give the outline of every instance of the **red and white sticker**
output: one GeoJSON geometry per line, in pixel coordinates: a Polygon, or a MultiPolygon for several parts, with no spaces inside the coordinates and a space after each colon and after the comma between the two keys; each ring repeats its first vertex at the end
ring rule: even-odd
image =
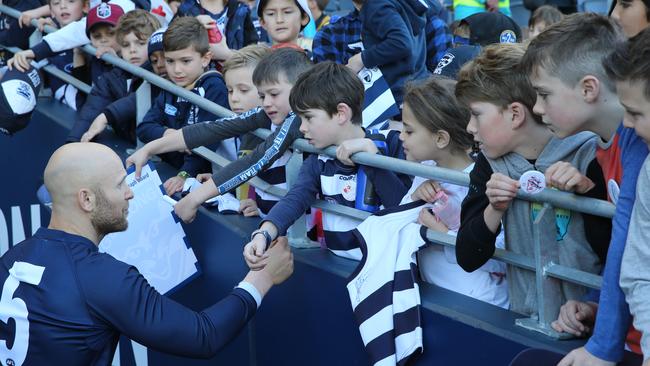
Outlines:
{"type": "Polygon", "coordinates": [[[526,172],[521,176],[519,180],[520,184],[520,189],[524,192],[530,194],[536,194],[542,191],[546,186],[544,174],[538,171],[531,170],[526,172]]]}

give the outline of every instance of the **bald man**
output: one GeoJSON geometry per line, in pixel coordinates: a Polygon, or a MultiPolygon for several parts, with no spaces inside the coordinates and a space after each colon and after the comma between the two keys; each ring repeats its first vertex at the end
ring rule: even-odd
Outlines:
{"type": "Polygon", "coordinates": [[[201,312],[195,312],[161,295],[151,287],[135,268],[98,251],[98,244],[106,234],[126,230],[129,201],[134,195],[125,182],[126,173],[119,157],[107,147],[92,143],[66,144],[54,152],[45,169],[45,184],[52,197],[52,215],[49,227],[39,229],[33,237],[18,244],[0,258],[0,283],[2,287],[0,303],[0,365],[110,365],[120,333],[155,350],[191,357],[211,357],[240,331],[255,313],[263,297],[273,285],[283,282],[293,271],[292,255],[285,240],[277,242],[269,251],[268,264],[262,271],[249,272],[242,282],[224,299],[201,312]]]}

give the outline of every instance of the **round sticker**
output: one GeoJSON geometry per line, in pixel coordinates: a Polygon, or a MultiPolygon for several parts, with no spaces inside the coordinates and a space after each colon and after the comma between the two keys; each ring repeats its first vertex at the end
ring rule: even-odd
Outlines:
{"type": "Polygon", "coordinates": [[[504,30],[500,35],[500,43],[515,43],[517,42],[517,38],[515,33],[511,30],[504,30]]]}
{"type": "Polygon", "coordinates": [[[538,171],[531,170],[526,172],[521,176],[519,180],[520,184],[520,189],[526,193],[531,194],[536,194],[542,191],[546,186],[544,174],[538,171]]]}
{"type": "Polygon", "coordinates": [[[355,201],[356,199],[356,182],[353,180],[347,180],[343,186],[341,193],[344,199],[348,201],[355,201]]]}

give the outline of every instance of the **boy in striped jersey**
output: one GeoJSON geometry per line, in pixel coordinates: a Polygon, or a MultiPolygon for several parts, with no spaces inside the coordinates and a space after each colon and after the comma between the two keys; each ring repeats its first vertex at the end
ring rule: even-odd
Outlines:
{"type": "MultiPolygon", "coordinates": [[[[345,206],[366,209],[366,194],[359,194],[370,188],[359,179],[361,168],[377,195],[376,205],[393,206],[398,204],[410,186],[410,178],[390,171],[366,166],[361,167],[347,164],[323,155],[310,155],[303,163],[297,180],[286,196],[273,207],[257,231],[252,232],[251,240],[244,249],[245,258],[250,268],[259,269],[265,266],[267,259],[264,250],[272,240],[285,233],[289,226],[304,213],[318,197],[345,206]]],[[[348,150],[381,153],[393,157],[404,158],[398,131],[389,131],[385,134],[379,133],[370,134],[361,127],[364,86],[353,72],[344,66],[329,62],[324,62],[317,65],[308,73],[303,74],[296,82],[290,94],[290,106],[301,118],[300,130],[311,145],[320,149],[333,145],[348,145],[348,150]]],[[[360,259],[361,252],[356,243],[350,241],[347,232],[357,226],[358,222],[323,212],[323,225],[326,244],[335,254],[354,259],[360,259]]]]}

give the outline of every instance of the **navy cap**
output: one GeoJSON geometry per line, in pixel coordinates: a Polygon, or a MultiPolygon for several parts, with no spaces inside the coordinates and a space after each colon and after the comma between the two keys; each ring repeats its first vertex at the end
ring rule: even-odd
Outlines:
{"type": "Polygon", "coordinates": [[[148,43],[148,55],[150,58],[152,54],[157,51],[163,51],[163,35],[167,28],[163,28],[156,30],[150,37],[148,43]]]}
{"type": "Polygon", "coordinates": [[[484,46],[497,43],[516,43],[522,41],[522,34],[521,29],[513,19],[499,12],[482,12],[467,17],[461,20],[461,24],[464,22],[468,24],[470,29],[470,44],[484,46]]]}
{"type": "Polygon", "coordinates": [[[0,133],[8,134],[10,135],[25,128],[31,119],[31,114],[36,106],[37,98],[42,82],[38,70],[31,68],[26,72],[21,72],[14,68],[7,71],[0,81],[0,133]]]}
{"type": "Polygon", "coordinates": [[[459,72],[463,65],[478,56],[481,50],[481,46],[462,45],[457,47],[448,49],[438,63],[437,67],[433,72],[433,74],[441,75],[452,79],[456,79],[459,72]]]}

